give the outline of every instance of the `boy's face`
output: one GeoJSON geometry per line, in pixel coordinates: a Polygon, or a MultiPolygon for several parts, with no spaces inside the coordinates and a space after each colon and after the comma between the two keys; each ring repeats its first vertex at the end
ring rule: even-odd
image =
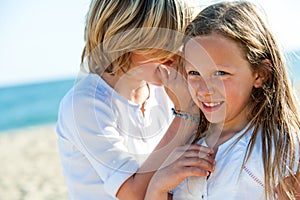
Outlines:
{"type": "Polygon", "coordinates": [[[187,61],[185,67],[187,74],[189,89],[193,99],[202,111],[207,119],[212,123],[224,123],[225,128],[230,127],[244,126],[248,123],[247,116],[247,105],[251,96],[251,92],[254,85],[257,80],[257,74],[251,71],[250,65],[242,55],[241,49],[235,41],[228,39],[221,35],[213,34],[197,37],[187,42],[185,49],[185,57],[187,61]]]}
{"type": "Polygon", "coordinates": [[[143,80],[154,85],[162,86],[163,82],[161,75],[161,70],[160,66],[163,65],[168,65],[172,63],[172,59],[171,61],[167,63],[159,60],[155,60],[144,63],[146,61],[152,58],[151,55],[143,55],[133,54],[131,58],[132,64],[131,62],[131,67],[128,73],[134,78],[136,79],[143,80]]]}

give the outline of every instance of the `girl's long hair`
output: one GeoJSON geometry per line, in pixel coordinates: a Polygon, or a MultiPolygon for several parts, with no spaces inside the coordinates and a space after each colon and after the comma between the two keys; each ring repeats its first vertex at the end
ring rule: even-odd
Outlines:
{"type": "MultiPolygon", "coordinates": [[[[251,66],[253,72],[258,72],[264,68],[269,72],[269,78],[264,84],[262,88],[253,88],[251,98],[249,101],[249,111],[248,115],[250,123],[250,127],[255,127],[244,160],[244,165],[251,154],[258,136],[258,129],[262,127],[262,155],[264,167],[265,179],[265,193],[266,199],[276,198],[275,188],[279,182],[281,188],[287,195],[289,199],[295,199],[295,193],[290,185],[299,184],[293,174],[299,173],[299,152],[300,125],[299,114],[289,78],[283,56],[277,43],[267,24],[264,13],[257,7],[253,4],[245,1],[237,1],[235,2],[228,2],[218,3],[210,6],[201,11],[198,15],[188,26],[185,33],[186,35],[185,43],[191,38],[216,33],[220,34],[237,42],[251,66]],[[288,183],[283,181],[286,176],[293,176],[292,181],[288,183]],[[297,167],[295,172],[295,165],[297,167]]],[[[209,123],[205,118],[203,114],[201,114],[198,134],[196,139],[199,139],[204,131],[208,129],[209,123]]]]}

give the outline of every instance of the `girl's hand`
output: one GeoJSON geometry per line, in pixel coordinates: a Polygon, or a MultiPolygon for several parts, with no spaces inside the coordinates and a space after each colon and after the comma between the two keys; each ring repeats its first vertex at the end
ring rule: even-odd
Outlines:
{"type": "Polygon", "coordinates": [[[202,146],[195,144],[189,145],[177,147],[171,154],[159,170],[155,173],[150,182],[147,191],[145,199],[149,200],[152,199],[158,200],[161,199],[167,199],[168,191],[173,189],[184,179],[189,176],[208,176],[210,172],[213,172],[215,167],[215,162],[213,158],[214,151],[210,148],[202,146]]]}
{"type": "Polygon", "coordinates": [[[195,104],[193,101],[188,89],[187,81],[184,75],[180,72],[176,70],[178,68],[174,65],[178,65],[175,61],[171,67],[164,65],[160,65],[159,69],[161,73],[162,81],[165,87],[165,89],[171,100],[173,101],[175,109],[184,111],[188,112],[192,114],[199,114],[199,109],[195,104]]]}

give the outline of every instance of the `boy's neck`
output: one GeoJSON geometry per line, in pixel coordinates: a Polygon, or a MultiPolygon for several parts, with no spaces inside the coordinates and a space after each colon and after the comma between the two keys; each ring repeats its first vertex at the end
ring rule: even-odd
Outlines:
{"type": "Polygon", "coordinates": [[[124,97],[133,103],[137,104],[141,104],[143,103],[149,98],[150,94],[150,89],[148,83],[145,81],[138,81],[134,79],[132,79],[126,76],[122,76],[122,77],[116,75],[112,75],[108,73],[104,72],[101,77],[105,81],[117,92],[122,96],[124,97]]]}

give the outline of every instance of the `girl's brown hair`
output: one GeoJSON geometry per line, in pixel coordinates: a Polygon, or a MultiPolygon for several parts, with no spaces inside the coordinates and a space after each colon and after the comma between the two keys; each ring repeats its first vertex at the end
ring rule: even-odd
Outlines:
{"type": "MultiPolygon", "coordinates": [[[[257,72],[263,69],[269,73],[269,78],[264,84],[262,88],[253,88],[252,93],[252,97],[249,101],[249,111],[248,115],[250,123],[250,128],[255,126],[244,160],[244,165],[251,155],[258,133],[258,129],[262,127],[262,156],[264,164],[265,180],[265,191],[266,199],[270,199],[275,198],[276,194],[275,189],[278,182],[281,186],[282,190],[286,193],[289,199],[295,199],[295,195],[293,189],[282,180],[288,176],[293,176],[292,184],[299,184],[294,176],[295,172],[295,166],[298,166],[296,173],[299,173],[299,158],[296,153],[299,149],[300,127],[299,113],[297,109],[295,98],[288,78],[283,56],[277,43],[266,22],[265,16],[261,9],[260,9],[253,4],[245,1],[237,1],[235,2],[224,2],[215,4],[208,7],[201,11],[198,15],[188,26],[185,32],[186,36],[185,43],[191,38],[216,33],[220,34],[235,41],[240,45],[245,57],[251,65],[252,71],[257,72]]],[[[196,139],[200,139],[202,133],[208,129],[209,123],[205,118],[202,113],[199,128],[199,132],[196,139]]]]}

